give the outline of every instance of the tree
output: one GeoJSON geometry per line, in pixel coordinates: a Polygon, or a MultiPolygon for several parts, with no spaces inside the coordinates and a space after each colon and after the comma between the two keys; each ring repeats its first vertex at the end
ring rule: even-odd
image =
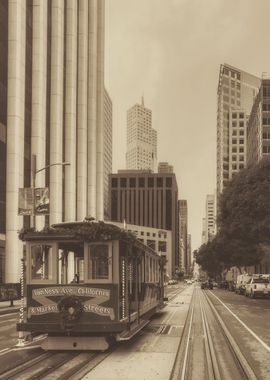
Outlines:
{"type": "Polygon", "coordinates": [[[261,260],[264,254],[264,246],[270,243],[270,158],[265,158],[252,168],[245,169],[240,172],[231,180],[221,196],[219,208],[219,216],[218,220],[219,232],[217,236],[214,240],[216,251],[216,259],[220,262],[227,268],[234,266],[240,267],[258,264],[261,260]]]}
{"type": "Polygon", "coordinates": [[[252,168],[245,169],[238,173],[230,182],[221,196],[219,217],[218,222],[220,233],[227,239],[236,240],[244,244],[258,245],[263,243],[270,244],[270,159],[265,158],[252,168]]]}
{"type": "Polygon", "coordinates": [[[218,258],[217,253],[217,246],[214,240],[212,241],[202,245],[198,250],[194,251],[194,255],[196,262],[200,265],[203,270],[207,272],[210,277],[215,277],[221,273],[222,269],[222,264],[218,258]]]}

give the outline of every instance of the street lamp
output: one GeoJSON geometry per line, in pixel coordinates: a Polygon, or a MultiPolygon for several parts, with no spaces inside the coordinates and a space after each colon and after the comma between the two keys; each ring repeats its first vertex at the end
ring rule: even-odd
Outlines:
{"type": "MultiPolygon", "coordinates": [[[[34,153],[32,156],[31,166],[32,172],[32,186],[35,191],[36,183],[36,174],[42,171],[44,171],[53,166],[58,166],[58,165],[62,166],[66,166],[71,164],[68,162],[64,162],[49,164],[42,168],[37,170],[36,167],[36,156],[34,153]]],[[[34,197],[34,205],[33,224],[34,229],[36,224],[35,219],[35,195],[34,197]]]]}

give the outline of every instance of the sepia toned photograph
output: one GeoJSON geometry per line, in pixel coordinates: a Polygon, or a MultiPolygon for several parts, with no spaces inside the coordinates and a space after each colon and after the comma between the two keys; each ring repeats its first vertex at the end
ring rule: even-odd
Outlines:
{"type": "Polygon", "coordinates": [[[0,380],[270,380],[270,65],[269,0],[0,0],[0,380]]]}

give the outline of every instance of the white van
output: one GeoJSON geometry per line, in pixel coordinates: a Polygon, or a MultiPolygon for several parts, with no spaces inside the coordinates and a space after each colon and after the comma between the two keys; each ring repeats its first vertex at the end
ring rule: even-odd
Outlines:
{"type": "Polygon", "coordinates": [[[237,276],[236,284],[235,289],[235,293],[238,294],[245,294],[246,290],[246,286],[247,282],[251,279],[252,275],[248,274],[241,274],[237,276]]]}

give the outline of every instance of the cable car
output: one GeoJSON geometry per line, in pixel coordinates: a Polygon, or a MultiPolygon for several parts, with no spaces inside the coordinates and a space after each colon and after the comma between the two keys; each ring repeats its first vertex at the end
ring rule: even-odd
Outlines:
{"type": "Polygon", "coordinates": [[[48,350],[106,350],[113,341],[128,340],[146,325],[153,314],[163,306],[163,270],[164,264],[161,256],[138,240],[135,235],[114,225],[88,218],[81,222],[68,222],[55,224],[48,228],[41,231],[21,231],[20,238],[26,243],[26,310],[24,320],[17,324],[17,331],[25,331],[32,335],[47,334],[47,338],[42,342],[42,348],[48,350]]]}

